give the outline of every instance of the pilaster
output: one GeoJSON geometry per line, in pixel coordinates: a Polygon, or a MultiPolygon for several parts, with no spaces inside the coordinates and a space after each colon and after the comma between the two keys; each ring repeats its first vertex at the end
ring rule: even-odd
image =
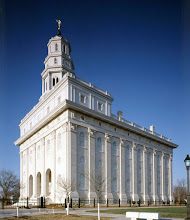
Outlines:
{"type": "Polygon", "coordinates": [[[155,150],[153,150],[153,197],[155,204],[159,199],[157,193],[157,151],[155,150]]]}
{"type": "Polygon", "coordinates": [[[52,173],[51,172],[52,176],[52,191],[51,196],[54,202],[55,200],[56,202],[56,193],[57,185],[56,185],[57,183],[56,178],[57,180],[56,175],[56,132],[55,130],[51,132],[51,145],[53,156],[53,170],[51,171],[52,173]]]}
{"type": "Polygon", "coordinates": [[[138,201],[139,199],[137,192],[137,148],[136,143],[133,143],[132,150],[132,197],[133,201],[138,201]]]}
{"type": "Polygon", "coordinates": [[[42,197],[46,196],[46,182],[45,167],[45,140],[44,136],[41,140],[41,152],[42,156],[41,160],[42,160],[41,162],[42,166],[41,181],[41,196],[44,196],[42,197]]]}
{"type": "Polygon", "coordinates": [[[27,192],[26,193],[27,197],[29,197],[29,148],[27,148],[26,151],[26,167],[27,165],[26,172],[26,188],[27,192]]]}
{"type": "Polygon", "coordinates": [[[111,135],[107,134],[105,134],[105,171],[106,187],[106,191],[105,189],[106,193],[105,192],[106,196],[106,199],[110,199],[108,200],[112,203],[113,201],[113,197],[111,189],[111,177],[112,179],[111,174],[111,135]]]}
{"type": "MultiPolygon", "coordinates": [[[[70,122],[68,122],[67,125],[67,179],[70,184],[73,185],[73,184],[77,186],[77,125],[70,122]]],[[[78,199],[79,197],[79,195],[76,188],[76,191],[72,192],[70,196],[74,199],[78,199]]]]}
{"type": "Polygon", "coordinates": [[[173,156],[174,155],[170,154],[169,161],[169,197],[171,202],[173,202],[174,198],[173,197],[173,177],[172,164],[172,160],[173,156]]]}
{"type": "Polygon", "coordinates": [[[162,200],[166,202],[167,199],[165,195],[165,183],[166,185],[165,178],[165,154],[166,153],[162,152],[162,200]]]}
{"type": "Polygon", "coordinates": [[[23,198],[23,194],[24,186],[25,185],[23,181],[23,152],[20,152],[20,186],[21,184],[20,193],[20,198],[23,198]]]}
{"type": "Polygon", "coordinates": [[[148,173],[147,158],[147,148],[148,147],[144,146],[143,151],[143,195],[144,203],[146,204],[149,199],[148,190],[148,173]]]}
{"type": "Polygon", "coordinates": [[[33,152],[34,157],[33,161],[34,167],[34,169],[33,182],[34,180],[33,185],[33,197],[36,198],[37,196],[37,180],[36,165],[37,161],[36,160],[36,143],[35,143],[33,148],[34,154],[33,152]]]}
{"type": "Polygon", "coordinates": [[[125,187],[125,157],[126,159],[125,150],[125,140],[121,139],[120,140],[120,152],[119,150],[120,154],[119,156],[120,162],[120,176],[119,174],[120,180],[120,196],[121,204],[126,204],[127,200],[126,192],[125,187]]]}
{"type": "Polygon", "coordinates": [[[87,175],[91,176],[90,177],[88,180],[89,188],[88,186],[89,194],[88,192],[88,197],[90,201],[94,199],[95,198],[97,198],[96,192],[93,190],[95,190],[91,184],[91,177],[94,178],[95,178],[95,155],[94,157],[95,153],[95,135],[96,131],[95,131],[90,128],[88,128],[88,141],[89,147],[88,145],[89,151],[89,156],[88,154],[89,158],[89,161],[88,159],[89,165],[89,173],[87,175]]]}

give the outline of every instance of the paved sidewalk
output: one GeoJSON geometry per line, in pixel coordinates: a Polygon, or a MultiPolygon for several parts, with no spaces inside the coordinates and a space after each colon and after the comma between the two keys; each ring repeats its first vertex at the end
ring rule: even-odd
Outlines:
{"type": "MultiPolygon", "coordinates": [[[[19,216],[26,215],[28,216],[46,214],[51,214],[53,213],[53,209],[39,209],[33,208],[35,209],[19,209],[19,216]]],[[[77,209],[79,208],[73,209],[70,208],[69,212],[70,214],[83,215],[87,215],[96,216],[99,214],[96,212],[86,212],[89,211],[97,211],[97,208],[83,208],[77,209]]],[[[11,217],[12,216],[16,216],[17,210],[15,209],[6,209],[4,210],[0,210],[0,219],[5,218],[11,217]]],[[[125,215],[119,214],[115,214],[101,213],[100,216],[103,217],[108,217],[112,218],[116,220],[130,220],[125,217],[125,215]]],[[[66,213],[66,210],[64,209],[62,210],[58,209],[54,209],[54,213],[66,213]]],[[[164,220],[181,220],[183,219],[169,218],[161,218],[164,220]]],[[[114,209],[116,209],[116,207],[112,208],[101,208],[101,210],[114,209]]],[[[123,208],[119,208],[117,209],[121,209],[123,208]]]]}

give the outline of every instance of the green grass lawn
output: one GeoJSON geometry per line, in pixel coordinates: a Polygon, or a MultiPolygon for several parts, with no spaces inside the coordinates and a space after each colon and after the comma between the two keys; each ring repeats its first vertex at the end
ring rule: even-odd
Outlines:
{"type": "MultiPolygon", "coordinates": [[[[132,208],[122,209],[124,208],[119,209],[115,209],[101,210],[101,208],[100,207],[101,212],[100,210],[101,213],[120,214],[126,214],[127,211],[134,212],[149,212],[160,213],[161,215],[161,217],[176,218],[181,218],[185,219],[187,217],[186,213],[187,213],[186,207],[166,207],[160,208],[160,207],[158,208],[132,208]]],[[[93,211],[91,212],[95,212],[97,211],[93,211]]]]}

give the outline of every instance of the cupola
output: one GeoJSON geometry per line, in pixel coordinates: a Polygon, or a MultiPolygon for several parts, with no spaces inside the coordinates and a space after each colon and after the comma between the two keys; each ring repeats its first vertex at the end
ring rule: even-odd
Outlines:
{"type": "Polygon", "coordinates": [[[42,75],[42,96],[45,92],[46,93],[56,86],[62,78],[64,74],[68,72],[75,75],[73,62],[70,55],[71,51],[71,47],[69,42],[62,36],[61,35],[61,28],[60,30],[61,25],[61,21],[59,19],[58,22],[58,35],[50,39],[47,45],[48,49],[48,55],[45,59],[44,64],[45,64],[45,68],[41,75],[42,75]]]}

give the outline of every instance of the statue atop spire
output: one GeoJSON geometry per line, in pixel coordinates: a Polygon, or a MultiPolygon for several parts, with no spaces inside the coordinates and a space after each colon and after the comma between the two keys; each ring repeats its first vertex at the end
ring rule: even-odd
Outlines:
{"type": "Polygon", "coordinates": [[[56,20],[56,21],[58,24],[58,36],[61,36],[61,20],[56,20]]]}

